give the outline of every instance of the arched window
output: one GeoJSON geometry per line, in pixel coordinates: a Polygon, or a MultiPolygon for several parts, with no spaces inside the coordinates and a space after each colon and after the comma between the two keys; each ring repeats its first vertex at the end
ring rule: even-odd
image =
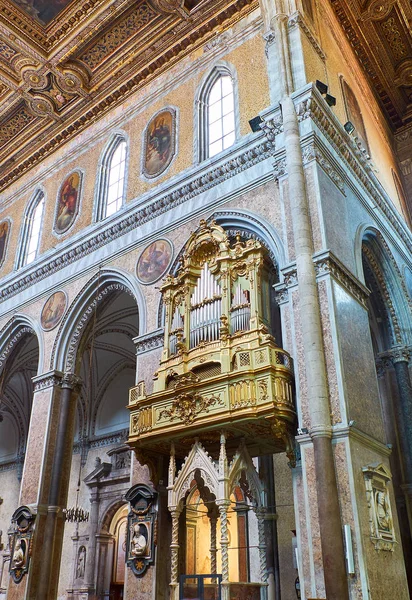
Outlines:
{"type": "Polygon", "coordinates": [[[198,103],[199,109],[198,120],[199,146],[198,155],[199,161],[212,157],[233,145],[236,139],[236,117],[237,117],[234,79],[229,69],[223,66],[215,67],[201,88],[198,103]]]}
{"type": "Polygon", "coordinates": [[[110,216],[118,211],[124,203],[126,177],[127,155],[127,143],[124,137],[117,134],[113,138],[103,153],[100,163],[99,175],[99,179],[97,187],[97,200],[96,204],[95,221],[100,220],[110,216]]]}
{"type": "Polygon", "coordinates": [[[18,256],[17,268],[27,265],[33,262],[37,256],[39,251],[41,229],[43,218],[45,198],[43,191],[37,191],[29,204],[23,221],[20,248],[18,256]]]}

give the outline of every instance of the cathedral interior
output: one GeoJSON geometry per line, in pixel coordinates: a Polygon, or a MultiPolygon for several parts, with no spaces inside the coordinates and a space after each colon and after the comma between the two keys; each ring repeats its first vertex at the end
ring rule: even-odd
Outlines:
{"type": "Polygon", "coordinates": [[[412,595],[412,4],[401,0],[0,0],[0,600],[408,600],[412,595]]]}

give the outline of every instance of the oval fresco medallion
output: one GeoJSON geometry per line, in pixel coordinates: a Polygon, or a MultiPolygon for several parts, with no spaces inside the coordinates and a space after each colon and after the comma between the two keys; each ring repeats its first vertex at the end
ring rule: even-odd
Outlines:
{"type": "Polygon", "coordinates": [[[41,326],[46,331],[52,330],[60,321],[67,307],[67,298],[66,293],[62,291],[58,291],[51,295],[45,303],[42,310],[41,317],[41,326]]]}
{"type": "Polygon", "coordinates": [[[160,279],[166,272],[170,264],[173,253],[173,248],[171,242],[166,239],[159,239],[147,246],[142,252],[138,260],[136,268],[136,274],[139,281],[143,284],[148,285],[153,283],[160,279]]]}

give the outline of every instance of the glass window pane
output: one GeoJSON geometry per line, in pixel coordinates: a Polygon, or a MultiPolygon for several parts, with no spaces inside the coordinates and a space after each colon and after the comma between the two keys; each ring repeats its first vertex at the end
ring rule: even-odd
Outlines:
{"type": "Polygon", "coordinates": [[[233,87],[232,81],[230,76],[223,76],[222,78],[221,76],[222,88],[222,94],[223,96],[227,96],[228,94],[232,93],[233,87]]]}
{"type": "Polygon", "coordinates": [[[224,117],[223,120],[223,135],[226,135],[234,131],[234,113],[230,113],[224,117]]]}
{"type": "Polygon", "coordinates": [[[117,182],[120,176],[121,172],[121,165],[116,165],[111,167],[110,171],[109,180],[109,185],[111,185],[116,182],[117,182]]]}
{"type": "Polygon", "coordinates": [[[225,115],[231,112],[233,112],[234,108],[234,99],[233,94],[231,94],[222,99],[223,109],[223,115],[225,115]]]}
{"type": "Polygon", "coordinates": [[[212,87],[209,94],[208,103],[209,105],[212,104],[217,101],[222,97],[222,93],[221,82],[222,78],[220,77],[215,83],[212,87]]]}
{"type": "Polygon", "coordinates": [[[117,207],[115,202],[112,203],[107,205],[106,210],[106,217],[110,216],[116,212],[117,212],[117,207]]]}
{"type": "Polygon", "coordinates": [[[209,145],[209,157],[211,157],[222,151],[222,139],[219,139],[219,140],[209,145]]]}
{"type": "Polygon", "coordinates": [[[225,149],[233,145],[235,141],[235,133],[233,132],[223,138],[223,148],[225,149]]]}
{"type": "Polygon", "coordinates": [[[210,124],[221,118],[222,114],[222,104],[219,100],[219,102],[213,104],[209,106],[209,124],[210,124]]]}
{"type": "Polygon", "coordinates": [[[223,121],[219,120],[209,126],[209,142],[212,143],[222,137],[222,122],[223,121]]]}

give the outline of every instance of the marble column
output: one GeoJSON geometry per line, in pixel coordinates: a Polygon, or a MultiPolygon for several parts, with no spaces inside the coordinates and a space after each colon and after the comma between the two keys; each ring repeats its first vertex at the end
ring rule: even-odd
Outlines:
{"type": "Polygon", "coordinates": [[[412,532],[412,387],[409,369],[409,349],[402,347],[395,347],[387,354],[394,367],[398,391],[397,404],[395,412],[397,420],[400,447],[403,464],[403,477],[402,488],[404,492],[408,510],[410,529],[412,532]]]}
{"type": "Polygon", "coordinates": [[[73,445],[76,403],[76,393],[80,385],[80,379],[73,374],[67,373],[61,378],[60,393],[56,395],[56,410],[52,427],[55,432],[55,440],[48,448],[52,454],[47,456],[49,469],[48,490],[46,498],[46,505],[41,508],[44,516],[41,530],[36,520],[32,570],[29,580],[27,597],[45,600],[55,600],[57,593],[65,521],[63,510],[66,506],[68,491],[73,445]]]}
{"type": "Polygon", "coordinates": [[[32,410],[20,491],[19,505],[30,505],[36,508],[37,513],[34,528],[33,542],[29,572],[18,585],[10,578],[7,596],[8,600],[19,600],[26,597],[34,599],[42,568],[42,549],[48,510],[48,497],[50,486],[50,474],[54,450],[56,446],[58,417],[61,389],[62,373],[55,371],[51,371],[33,378],[34,388],[32,410]]]}
{"type": "Polygon", "coordinates": [[[171,600],[178,600],[179,592],[179,587],[178,578],[179,574],[178,570],[179,560],[179,519],[181,510],[175,509],[170,510],[172,519],[172,537],[170,546],[171,554],[171,566],[170,589],[171,591],[170,596],[171,600]]]}

